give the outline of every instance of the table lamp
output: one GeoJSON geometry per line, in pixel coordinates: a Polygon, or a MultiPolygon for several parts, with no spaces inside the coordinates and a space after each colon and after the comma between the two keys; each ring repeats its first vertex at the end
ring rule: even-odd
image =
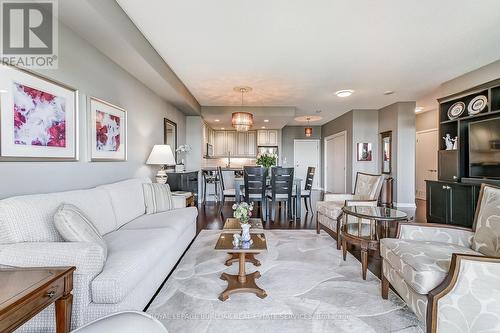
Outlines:
{"type": "Polygon", "coordinates": [[[154,145],[154,146],[145,164],[152,165],[162,165],[156,176],[157,183],[165,184],[167,181],[168,175],[167,177],[166,166],[169,165],[175,165],[176,163],[172,150],[170,145],[154,145]]]}

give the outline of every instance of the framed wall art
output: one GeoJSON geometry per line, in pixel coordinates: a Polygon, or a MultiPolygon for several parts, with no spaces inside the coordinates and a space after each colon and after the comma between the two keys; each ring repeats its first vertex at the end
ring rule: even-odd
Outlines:
{"type": "Polygon", "coordinates": [[[381,158],[382,162],[382,173],[385,174],[391,174],[392,170],[392,131],[389,131],[381,133],[381,138],[382,154],[381,158]]]}
{"type": "Polygon", "coordinates": [[[127,124],[126,111],[119,107],[91,96],[89,104],[90,113],[89,117],[90,141],[90,161],[126,161],[127,155],[127,124]]]}
{"type": "Polygon", "coordinates": [[[357,161],[372,161],[372,144],[370,143],[358,143],[357,146],[357,161]]]}
{"type": "Polygon", "coordinates": [[[53,161],[57,160],[74,161],[78,159],[78,94],[77,90],[39,75],[26,70],[6,65],[0,65],[0,156],[1,160],[24,161],[53,161]]]}

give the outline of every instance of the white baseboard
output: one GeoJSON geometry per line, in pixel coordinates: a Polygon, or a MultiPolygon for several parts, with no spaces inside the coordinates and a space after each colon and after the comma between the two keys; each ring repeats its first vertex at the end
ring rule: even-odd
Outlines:
{"type": "Polygon", "coordinates": [[[414,203],[395,203],[395,207],[400,208],[416,208],[416,204],[414,203]]]}

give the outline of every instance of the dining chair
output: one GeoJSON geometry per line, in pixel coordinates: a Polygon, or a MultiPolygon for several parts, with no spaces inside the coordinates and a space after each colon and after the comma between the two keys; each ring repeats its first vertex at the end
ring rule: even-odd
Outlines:
{"type": "Polygon", "coordinates": [[[208,170],[204,170],[202,171],[203,181],[203,204],[205,204],[206,200],[206,194],[208,185],[213,184],[214,186],[214,191],[215,201],[218,202],[218,198],[219,176],[217,171],[208,170]]]}
{"type": "Polygon", "coordinates": [[[267,221],[267,205],[266,190],[267,168],[259,166],[244,166],[244,189],[242,195],[245,201],[249,204],[252,202],[259,202],[261,209],[261,216],[267,221]]]}
{"type": "MultiPolygon", "coordinates": [[[[314,213],[312,208],[311,195],[312,188],[315,174],[315,167],[308,167],[306,177],[305,186],[304,190],[301,191],[301,196],[304,200],[305,207],[307,212],[309,212],[309,208],[310,206],[312,212],[314,213]],[[309,201],[309,205],[308,204],[309,201]]],[[[292,192],[293,202],[295,208],[295,200],[297,200],[295,191],[295,187],[292,192]]]]}
{"type": "Polygon", "coordinates": [[[225,186],[223,175],[222,167],[218,166],[217,169],[218,170],[219,182],[221,189],[221,204],[220,209],[222,212],[222,207],[224,206],[226,197],[227,198],[235,198],[236,200],[236,192],[234,188],[228,190],[225,186]]]}
{"type": "Polygon", "coordinates": [[[271,217],[273,221],[275,220],[276,202],[286,202],[287,216],[289,220],[292,216],[292,193],[294,174],[294,168],[287,168],[279,167],[281,168],[272,167],[271,170],[271,189],[267,193],[267,199],[271,201],[271,217]]]}

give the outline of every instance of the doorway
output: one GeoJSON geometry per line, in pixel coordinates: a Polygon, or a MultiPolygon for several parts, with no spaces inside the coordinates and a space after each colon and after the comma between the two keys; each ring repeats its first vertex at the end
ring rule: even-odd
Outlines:
{"type": "Polygon", "coordinates": [[[313,185],[313,189],[320,189],[320,183],[319,181],[320,177],[320,171],[319,167],[320,163],[320,140],[304,140],[294,139],[294,169],[295,176],[303,180],[304,184],[306,179],[308,167],[315,167],[316,172],[314,176],[313,185]]]}
{"type": "Polygon", "coordinates": [[[347,151],[347,132],[344,131],[339,133],[329,136],[324,139],[324,184],[325,191],[333,193],[346,193],[347,151]]]}
{"type": "Polygon", "coordinates": [[[416,191],[415,195],[417,199],[426,200],[426,185],[425,180],[437,180],[437,169],[438,139],[438,133],[437,129],[430,129],[416,132],[416,191]]]}

